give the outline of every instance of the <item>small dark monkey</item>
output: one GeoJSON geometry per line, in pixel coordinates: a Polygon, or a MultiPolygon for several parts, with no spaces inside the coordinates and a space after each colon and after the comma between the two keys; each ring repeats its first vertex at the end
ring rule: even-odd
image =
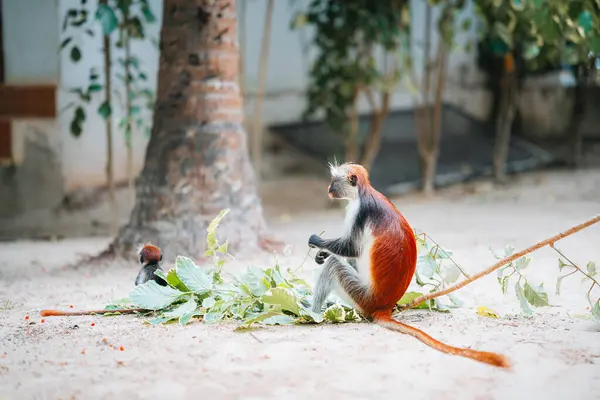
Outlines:
{"type": "Polygon", "coordinates": [[[162,270],[160,263],[163,257],[160,249],[154,245],[146,244],[138,252],[140,263],[143,265],[135,280],[135,286],[142,284],[153,279],[158,284],[165,287],[168,283],[162,278],[154,274],[156,270],[162,270]]]}

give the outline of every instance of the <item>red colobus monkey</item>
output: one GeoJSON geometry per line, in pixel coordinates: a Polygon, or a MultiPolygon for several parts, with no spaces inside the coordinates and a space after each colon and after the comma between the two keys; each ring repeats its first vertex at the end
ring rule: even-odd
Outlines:
{"type": "Polygon", "coordinates": [[[345,222],[346,230],[343,236],[337,239],[325,239],[313,234],[309,239],[309,246],[319,250],[314,260],[319,264],[324,264],[316,285],[313,296],[313,311],[321,312],[323,304],[332,290],[341,289],[336,291],[359,309],[365,317],[388,329],[413,336],[425,344],[444,353],[462,356],[499,367],[508,368],[510,363],[503,355],[450,346],[440,342],[418,329],[396,321],[392,316],[393,309],[406,291],[416,270],[417,248],[413,230],[404,217],[388,199],[371,186],[367,171],[360,164],[346,163],[341,165],[329,165],[332,179],[328,189],[329,198],[348,200],[345,222]]]}

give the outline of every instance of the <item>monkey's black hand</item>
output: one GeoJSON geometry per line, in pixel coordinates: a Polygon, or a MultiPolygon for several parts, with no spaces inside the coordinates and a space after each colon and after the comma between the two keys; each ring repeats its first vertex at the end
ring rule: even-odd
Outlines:
{"type": "Polygon", "coordinates": [[[310,236],[308,243],[310,248],[321,248],[323,240],[317,235],[314,234],[310,236]]]}
{"type": "Polygon", "coordinates": [[[315,261],[318,265],[322,265],[325,261],[326,258],[329,257],[330,253],[325,251],[320,250],[316,255],[315,257],[315,261]]]}

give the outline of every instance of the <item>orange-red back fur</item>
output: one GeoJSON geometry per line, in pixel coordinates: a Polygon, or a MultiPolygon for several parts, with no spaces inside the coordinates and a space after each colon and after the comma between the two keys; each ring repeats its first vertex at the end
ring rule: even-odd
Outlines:
{"type": "Polygon", "coordinates": [[[371,296],[360,306],[362,312],[369,316],[376,311],[389,311],[390,315],[397,302],[407,290],[415,271],[417,258],[417,247],[412,228],[393,204],[382,194],[374,189],[370,184],[367,171],[361,165],[351,165],[348,173],[356,175],[360,194],[363,199],[369,198],[380,204],[381,208],[384,212],[383,220],[373,227],[374,241],[370,251],[371,264],[376,267],[371,269],[371,275],[373,284],[371,296]]]}

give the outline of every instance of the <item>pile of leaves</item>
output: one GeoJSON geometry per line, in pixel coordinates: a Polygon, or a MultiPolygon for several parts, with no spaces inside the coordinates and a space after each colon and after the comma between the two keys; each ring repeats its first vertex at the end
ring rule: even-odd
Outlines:
{"type": "MultiPolygon", "coordinates": [[[[156,271],[169,285],[162,286],[153,281],[136,286],[127,298],[116,301],[105,308],[112,309],[135,307],[147,310],[149,324],[178,323],[184,326],[194,318],[202,319],[206,323],[229,321],[240,321],[240,328],[248,327],[254,323],[274,325],[358,322],[364,320],[358,311],[334,296],[323,313],[316,313],[311,310],[312,290],[309,284],[297,275],[304,262],[295,271],[288,267],[284,272],[276,258],[275,266],[264,269],[254,266],[248,267],[235,276],[223,271],[223,267],[230,256],[227,241],[220,243],[216,232],[220,222],[229,213],[226,208],[213,220],[207,229],[207,248],[205,255],[212,258],[211,266],[198,266],[189,257],[177,256],[174,267],[166,272],[156,271]]],[[[452,258],[452,251],[443,248],[424,233],[416,233],[419,255],[413,284],[419,287],[418,291],[407,292],[398,303],[398,307],[408,303],[427,292],[436,292],[457,281],[461,275],[469,277],[452,258]]],[[[522,257],[498,270],[498,279],[504,294],[508,292],[509,279],[515,279],[515,292],[523,313],[528,316],[533,314],[531,307],[550,306],[543,284],[537,285],[529,282],[522,272],[530,263],[530,257],[522,257]]],[[[597,285],[595,265],[589,262],[586,274],[561,253],[561,269],[569,267],[574,270],[569,273],[582,272],[591,283],[588,299],[590,301],[592,316],[600,321],[600,302],[593,303],[590,297],[591,290],[597,285]]],[[[449,313],[450,308],[461,307],[462,301],[454,294],[449,294],[427,301],[414,308],[449,313]]],[[[480,315],[492,316],[496,314],[491,310],[485,309],[480,315]]],[[[514,248],[506,247],[504,257],[514,253],[514,248]]],[[[557,281],[557,295],[561,281],[564,276],[557,281]]]]}
{"type": "MultiPolygon", "coordinates": [[[[106,308],[113,309],[134,307],[152,311],[153,316],[147,322],[151,324],[172,323],[177,322],[185,326],[193,318],[201,318],[206,324],[229,320],[240,321],[243,328],[255,323],[271,325],[277,324],[361,322],[362,318],[358,311],[340,299],[334,299],[323,313],[314,313],[311,309],[312,289],[308,283],[296,275],[301,266],[295,271],[289,268],[284,272],[277,261],[271,268],[248,267],[236,276],[230,276],[225,281],[223,267],[230,256],[227,241],[220,243],[216,233],[219,223],[230,211],[226,208],[213,220],[207,229],[207,248],[205,255],[212,258],[211,266],[197,266],[189,257],[177,256],[174,267],[166,272],[156,271],[169,285],[162,286],[153,281],[136,286],[128,298],[115,301],[106,308]]],[[[424,234],[417,234],[419,249],[423,254],[418,260],[416,282],[419,287],[435,290],[457,280],[459,276],[458,266],[445,265],[452,253],[436,245],[430,246],[424,234]]],[[[448,312],[448,306],[435,299],[416,307],[448,312]]],[[[398,304],[405,304],[424,293],[413,291],[405,294],[398,304]]],[[[452,305],[457,306],[461,303],[455,296],[449,295],[452,305]]]]}

